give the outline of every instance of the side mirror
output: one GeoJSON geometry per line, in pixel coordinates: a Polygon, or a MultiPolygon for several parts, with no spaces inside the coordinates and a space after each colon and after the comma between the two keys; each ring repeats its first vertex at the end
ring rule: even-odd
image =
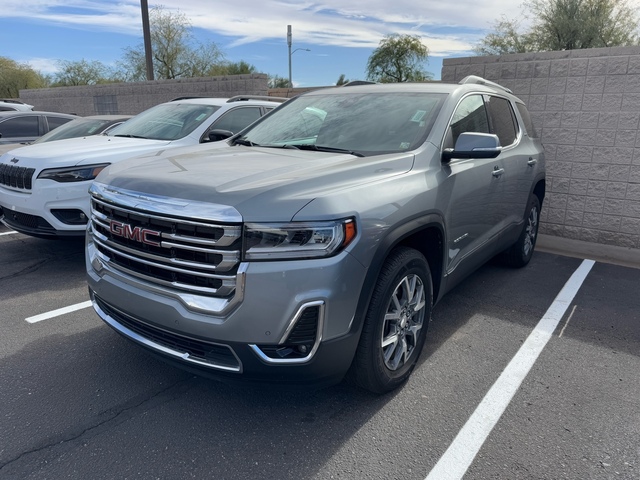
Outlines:
{"type": "Polygon", "coordinates": [[[495,158],[500,154],[502,149],[497,135],[493,134],[469,132],[465,132],[460,134],[456,142],[454,149],[445,149],[442,154],[442,161],[447,162],[454,158],[495,158]]]}
{"type": "Polygon", "coordinates": [[[215,130],[211,130],[208,134],[209,141],[213,142],[216,141],[224,140],[234,135],[234,133],[230,131],[226,130],[218,129],[213,129],[215,130]]]}

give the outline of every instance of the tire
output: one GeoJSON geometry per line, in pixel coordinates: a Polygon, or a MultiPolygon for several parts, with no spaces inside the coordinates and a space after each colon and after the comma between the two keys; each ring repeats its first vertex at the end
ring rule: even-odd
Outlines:
{"type": "Polygon", "coordinates": [[[540,203],[537,195],[531,195],[529,200],[524,218],[524,223],[522,231],[519,238],[513,245],[503,252],[502,257],[504,263],[509,266],[516,268],[521,268],[528,264],[532,257],[534,251],[538,233],[540,212],[540,203]]]}
{"type": "Polygon", "coordinates": [[[365,319],[363,329],[350,374],[357,385],[374,393],[386,393],[398,387],[408,378],[416,364],[424,344],[433,301],[432,282],[429,266],[424,256],[415,249],[400,247],[392,251],[384,264],[375,286],[365,319]]]}

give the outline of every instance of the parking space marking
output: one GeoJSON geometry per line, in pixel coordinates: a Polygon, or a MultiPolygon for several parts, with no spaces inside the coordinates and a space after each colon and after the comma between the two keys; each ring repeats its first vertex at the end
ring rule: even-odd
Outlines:
{"type": "Polygon", "coordinates": [[[2,236],[6,235],[15,234],[19,232],[13,231],[7,231],[9,232],[4,232],[0,233],[0,236],[2,236]]]}
{"type": "Polygon", "coordinates": [[[52,318],[86,308],[90,307],[93,303],[90,301],[80,303],[65,307],[41,314],[26,318],[25,320],[29,323],[36,323],[48,319],[52,318]]]}
{"type": "Polygon", "coordinates": [[[494,427],[504,412],[550,338],[594,264],[594,260],[584,260],[564,286],[547,311],[486,395],[445,452],[428,475],[425,480],[461,480],[494,427]]]}

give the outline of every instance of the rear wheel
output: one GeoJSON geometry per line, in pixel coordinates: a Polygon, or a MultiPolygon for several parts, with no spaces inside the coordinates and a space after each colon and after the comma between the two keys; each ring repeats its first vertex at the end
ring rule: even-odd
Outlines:
{"type": "Polygon", "coordinates": [[[392,252],[386,261],[378,278],[366,316],[361,337],[352,368],[352,375],[359,386],[376,393],[388,392],[398,387],[409,377],[416,363],[424,344],[432,305],[432,282],[428,263],[421,253],[411,248],[399,247],[392,252]]]}
{"type": "Polygon", "coordinates": [[[533,254],[537,238],[539,224],[540,204],[538,197],[531,194],[525,215],[523,229],[519,238],[512,246],[503,253],[502,257],[505,263],[510,266],[519,268],[528,264],[533,254]]]}

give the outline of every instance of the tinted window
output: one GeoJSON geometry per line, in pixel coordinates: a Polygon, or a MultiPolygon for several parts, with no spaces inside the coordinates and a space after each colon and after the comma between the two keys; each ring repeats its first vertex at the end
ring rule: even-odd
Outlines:
{"type": "Polygon", "coordinates": [[[10,118],[0,124],[0,133],[2,134],[2,138],[13,137],[35,137],[39,136],[38,120],[38,116],[26,116],[22,117],[10,118]]]}
{"type": "Polygon", "coordinates": [[[70,121],[72,119],[68,118],[53,116],[47,116],[48,126],[49,124],[49,129],[52,130],[70,121]]]}
{"type": "Polygon", "coordinates": [[[538,138],[538,134],[534,126],[529,113],[527,109],[524,104],[518,103],[516,105],[519,111],[521,117],[524,123],[525,128],[528,135],[532,138],[538,138]]]}
{"type": "Polygon", "coordinates": [[[260,107],[244,107],[232,110],[226,113],[217,121],[210,128],[217,129],[227,130],[235,133],[239,132],[262,116],[261,115],[260,107]]]}
{"type": "Polygon", "coordinates": [[[465,132],[486,133],[490,133],[488,119],[484,102],[483,97],[479,95],[472,95],[462,100],[452,118],[450,130],[451,137],[448,141],[446,147],[453,147],[459,135],[465,132]]]}
{"type": "Polygon", "coordinates": [[[501,146],[508,146],[515,142],[517,135],[517,128],[514,114],[509,101],[501,97],[487,96],[487,103],[492,125],[492,132],[498,136],[501,146]]]}
{"type": "Polygon", "coordinates": [[[0,111],[15,111],[16,109],[14,108],[2,106],[0,106],[0,111]]]}

